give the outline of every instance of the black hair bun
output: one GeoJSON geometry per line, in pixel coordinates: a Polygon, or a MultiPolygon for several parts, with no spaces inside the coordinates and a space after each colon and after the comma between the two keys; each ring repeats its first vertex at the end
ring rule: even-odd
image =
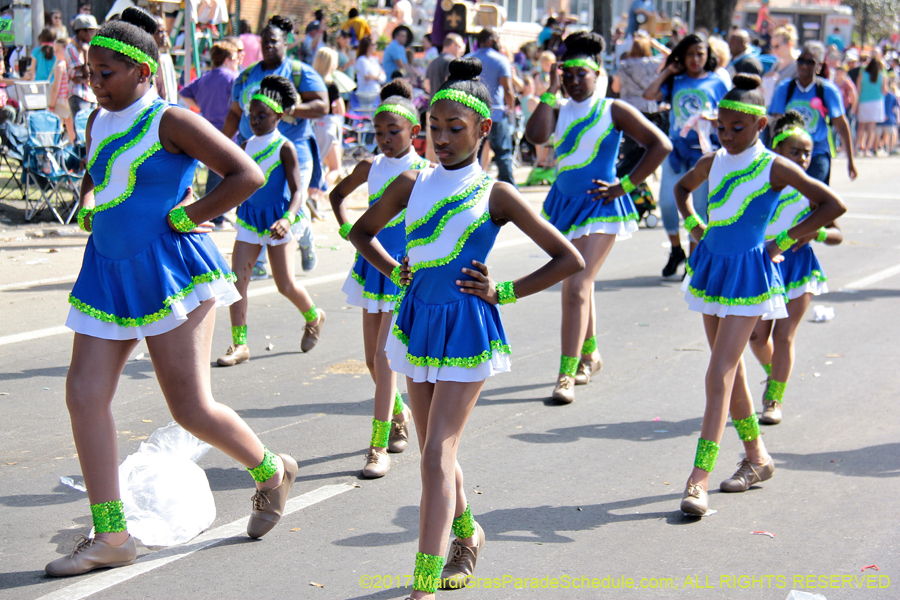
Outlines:
{"type": "Polygon", "coordinates": [[[747,90],[755,90],[761,86],[761,80],[759,76],[745,73],[737,73],[732,80],[734,89],[747,90]]]}
{"type": "Polygon", "coordinates": [[[564,42],[567,55],[573,56],[582,55],[587,55],[595,57],[603,52],[605,48],[605,43],[603,38],[599,34],[588,31],[582,31],[571,34],[567,37],[564,42]]]}
{"type": "Polygon", "coordinates": [[[805,128],[806,125],[805,120],[801,113],[795,110],[790,110],[776,121],[775,128],[776,132],[778,132],[795,127],[805,128]]]}
{"type": "Polygon", "coordinates": [[[449,79],[458,81],[463,80],[476,80],[481,73],[483,68],[482,63],[476,58],[460,58],[452,61],[449,65],[449,79]]]}
{"type": "Polygon", "coordinates": [[[299,97],[297,92],[292,82],[288,79],[282,76],[276,75],[268,75],[263,78],[260,83],[260,91],[265,95],[272,97],[272,91],[276,95],[278,103],[285,109],[294,106],[298,103],[299,97]]]}
{"type": "Polygon", "coordinates": [[[134,25],[152,35],[156,34],[158,30],[158,24],[155,18],[147,12],[137,7],[127,7],[121,14],[120,20],[127,23],[134,25]]]}
{"type": "Polygon", "coordinates": [[[413,90],[411,85],[406,79],[398,78],[386,84],[382,89],[380,93],[380,98],[383,101],[392,96],[398,96],[410,100],[413,98],[413,90]]]}
{"type": "Polygon", "coordinates": [[[268,23],[271,26],[281,30],[285,33],[285,35],[292,33],[294,28],[293,24],[291,20],[285,17],[278,15],[274,15],[276,16],[271,17],[268,23]]]}

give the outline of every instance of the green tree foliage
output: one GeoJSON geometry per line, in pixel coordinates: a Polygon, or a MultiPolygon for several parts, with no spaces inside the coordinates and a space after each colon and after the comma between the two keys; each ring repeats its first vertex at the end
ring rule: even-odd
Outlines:
{"type": "Polygon", "coordinates": [[[843,0],[843,4],[847,5],[853,8],[856,24],[856,31],[860,42],[864,44],[869,43],[875,43],[879,40],[887,37],[893,31],[900,9],[900,1],[896,0],[843,0]]]}

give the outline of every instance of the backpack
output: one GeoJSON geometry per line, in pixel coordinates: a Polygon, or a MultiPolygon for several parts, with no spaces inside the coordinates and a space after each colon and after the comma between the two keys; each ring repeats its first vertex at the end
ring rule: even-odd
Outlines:
{"type": "MultiPolygon", "coordinates": [[[[291,62],[291,79],[295,88],[299,95],[299,89],[302,76],[302,64],[300,60],[292,59],[291,62]]],[[[258,63],[254,63],[242,71],[239,77],[242,86],[246,84],[247,80],[249,79],[250,73],[258,63]]]]}
{"type": "MultiPolygon", "coordinates": [[[[822,102],[823,108],[825,105],[825,95],[824,88],[825,90],[824,80],[820,77],[816,76],[814,81],[815,89],[815,96],[822,102]]],[[[797,79],[795,78],[789,82],[786,95],[785,106],[789,103],[797,87],[797,79]]],[[[825,120],[826,118],[826,125],[831,125],[831,120],[826,111],[825,120]]]]}

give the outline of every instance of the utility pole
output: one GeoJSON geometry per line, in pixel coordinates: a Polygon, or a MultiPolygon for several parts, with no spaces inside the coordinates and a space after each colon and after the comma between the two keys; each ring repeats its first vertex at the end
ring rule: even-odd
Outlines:
{"type": "Polygon", "coordinates": [[[600,34],[604,39],[606,43],[606,47],[609,48],[612,41],[611,31],[612,19],[612,0],[593,0],[593,22],[592,27],[593,31],[600,34]]]}

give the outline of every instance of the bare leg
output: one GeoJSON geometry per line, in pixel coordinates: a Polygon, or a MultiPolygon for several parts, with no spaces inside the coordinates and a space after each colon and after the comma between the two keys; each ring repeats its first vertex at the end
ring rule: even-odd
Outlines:
{"type": "Polygon", "coordinates": [[[773,326],[776,321],[759,319],[751,335],[749,343],[753,354],[761,365],[772,364],[773,360],[773,345],[770,338],[773,326]]]}
{"type": "Polygon", "coordinates": [[[670,241],[671,247],[673,250],[677,248],[682,248],[680,236],[677,232],[676,234],[672,234],[668,235],[670,241]]]}
{"type": "Polygon", "coordinates": [[[585,259],[586,269],[564,280],[562,286],[562,316],[561,339],[562,355],[572,357],[580,356],[580,351],[591,321],[591,315],[594,280],[615,241],[615,235],[595,234],[576,239],[572,242],[585,259]]]}
{"type": "MultiPolygon", "coordinates": [[[[593,279],[590,283],[590,304],[588,316],[589,317],[586,330],[583,341],[585,342],[596,335],[596,301],[594,293],[594,283],[593,279]]],[[[582,358],[589,361],[592,357],[592,354],[582,354],[582,358]]]]}
{"type": "Polygon", "coordinates": [[[253,267],[260,253],[260,245],[243,242],[235,241],[232,256],[232,269],[237,277],[236,287],[242,298],[229,306],[231,327],[243,326],[247,325],[248,300],[247,292],[253,267]]]}
{"type": "Polygon", "coordinates": [[[302,312],[310,311],[314,303],[304,287],[296,284],[294,277],[294,271],[295,249],[292,243],[268,246],[269,259],[272,270],[272,274],[279,292],[290,301],[302,312]]]}
{"type": "MultiPolygon", "coordinates": [[[[753,402],[746,378],[744,361],[742,357],[738,363],[731,395],[730,408],[730,414],[733,421],[747,418],[754,414],[753,402]]],[[[755,439],[743,442],[747,458],[754,464],[762,465],[768,462],[769,456],[766,450],[761,435],[755,439]]]]}
{"type": "Polygon", "coordinates": [[[788,317],[784,319],[780,319],[775,322],[772,338],[774,349],[772,364],[772,378],[777,381],[785,382],[789,380],[795,359],[794,342],[796,333],[810,303],[812,296],[809,292],[795,299],[790,300],[787,305],[788,317]]]}
{"type": "MultiPolygon", "coordinates": [[[[374,418],[380,421],[391,421],[392,413],[396,389],[396,373],[390,369],[389,362],[384,349],[390,329],[390,325],[392,317],[391,313],[367,313],[373,321],[376,321],[377,349],[374,358],[374,370],[373,377],[375,381],[374,418]]],[[[387,448],[372,448],[387,453],[387,448]]]]}

